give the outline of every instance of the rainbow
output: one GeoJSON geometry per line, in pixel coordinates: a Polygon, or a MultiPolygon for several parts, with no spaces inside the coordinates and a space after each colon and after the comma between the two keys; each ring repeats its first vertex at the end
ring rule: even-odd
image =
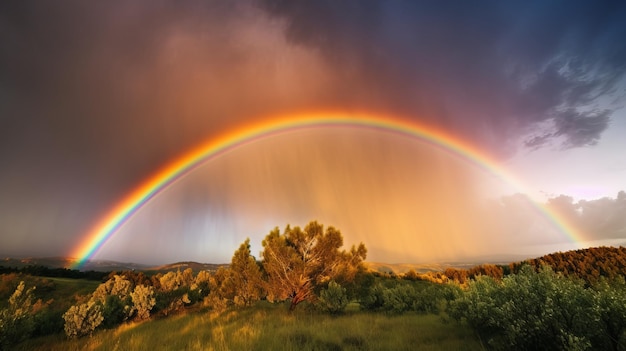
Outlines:
{"type": "MultiPolygon", "coordinates": [[[[422,140],[483,169],[518,189],[524,189],[521,183],[494,160],[476,147],[440,129],[410,121],[384,116],[375,116],[361,113],[357,114],[330,112],[332,113],[309,113],[270,118],[232,130],[209,140],[174,160],[148,178],[125,197],[100,220],[73,251],[72,256],[78,258],[75,266],[79,267],[97,252],[116,231],[122,227],[139,209],[165,189],[185,176],[204,163],[232,149],[265,137],[300,129],[339,126],[379,129],[422,140]]],[[[580,242],[582,238],[576,229],[571,226],[557,213],[534,201],[533,202],[540,212],[553,223],[556,228],[575,242],[580,242]]]]}

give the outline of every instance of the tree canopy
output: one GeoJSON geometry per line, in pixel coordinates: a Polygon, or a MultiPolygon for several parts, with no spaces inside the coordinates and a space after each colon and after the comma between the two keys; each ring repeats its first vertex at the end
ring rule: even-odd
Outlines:
{"type": "Polygon", "coordinates": [[[358,247],[354,246],[348,251],[339,249],[343,246],[343,238],[340,231],[331,226],[325,228],[316,221],[312,221],[304,228],[287,226],[281,235],[278,226],[266,236],[262,243],[264,249],[262,253],[263,266],[268,276],[267,292],[269,300],[280,300],[291,299],[291,309],[301,302],[315,300],[317,290],[331,280],[346,282],[353,280],[366,256],[367,250],[361,242],[358,247]]]}

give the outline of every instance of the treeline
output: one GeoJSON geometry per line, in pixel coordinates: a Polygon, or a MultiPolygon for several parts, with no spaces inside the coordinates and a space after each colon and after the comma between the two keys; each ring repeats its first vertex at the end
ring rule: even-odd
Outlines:
{"type": "Polygon", "coordinates": [[[30,265],[18,268],[16,267],[8,267],[0,265],[0,274],[18,273],[43,277],[57,277],[77,279],[84,279],[101,281],[111,272],[102,272],[90,270],[88,271],[81,271],[73,269],[63,268],[52,268],[41,265],[30,265]]]}
{"type": "Polygon", "coordinates": [[[601,277],[611,279],[626,275],[626,247],[602,247],[582,249],[564,252],[559,252],[550,254],[537,258],[528,260],[518,263],[509,265],[511,271],[517,273],[524,264],[529,264],[537,269],[544,265],[550,266],[554,271],[559,272],[571,277],[575,277],[583,280],[588,284],[593,284],[599,281],[601,277]]]}
{"type": "Polygon", "coordinates": [[[588,285],[593,285],[602,278],[611,279],[626,275],[626,247],[596,247],[549,254],[541,257],[503,265],[485,264],[466,269],[447,268],[442,274],[437,272],[422,276],[423,280],[434,276],[433,282],[438,279],[442,281],[451,280],[463,284],[480,276],[488,276],[496,279],[500,279],[511,274],[517,274],[525,266],[530,266],[537,270],[544,266],[549,266],[556,272],[583,280],[588,285]]]}

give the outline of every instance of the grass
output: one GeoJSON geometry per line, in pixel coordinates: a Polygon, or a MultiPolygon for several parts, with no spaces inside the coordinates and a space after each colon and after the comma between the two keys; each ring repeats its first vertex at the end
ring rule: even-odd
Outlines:
{"type": "Polygon", "coordinates": [[[336,317],[304,309],[289,313],[285,306],[261,303],[253,307],[242,309],[231,309],[219,314],[210,310],[199,311],[137,324],[125,324],[115,329],[96,332],[93,336],[75,340],[68,340],[62,335],[54,335],[31,340],[17,346],[24,350],[223,350],[421,350],[481,350],[480,345],[470,329],[455,323],[444,323],[439,316],[411,314],[392,316],[379,313],[352,312],[336,317]]]}
{"type": "Polygon", "coordinates": [[[91,280],[80,279],[66,278],[51,277],[45,278],[54,282],[55,284],[54,294],[50,297],[57,298],[70,298],[76,295],[84,295],[91,294],[98,286],[102,282],[91,280]]]}

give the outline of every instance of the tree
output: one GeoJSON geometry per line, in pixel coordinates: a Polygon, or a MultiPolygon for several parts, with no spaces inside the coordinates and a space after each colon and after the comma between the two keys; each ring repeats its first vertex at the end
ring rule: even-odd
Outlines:
{"type": "Polygon", "coordinates": [[[278,227],[270,232],[263,241],[263,266],[268,276],[268,300],[275,300],[291,299],[290,311],[294,309],[299,302],[316,300],[315,292],[322,285],[331,280],[346,282],[352,280],[358,272],[362,263],[366,256],[366,249],[362,243],[357,247],[353,246],[349,252],[339,250],[343,245],[343,239],[340,231],[330,225],[325,231],[321,224],[314,221],[308,224],[303,230],[298,227],[291,228],[288,224],[281,236],[278,227]]]}
{"type": "Polygon", "coordinates": [[[600,332],[598,343],[605,349],[619,350],[621,345],[624,350],[624,335],[626,331],[626,282],[622,276],[611,281],[602,278],[595,287],[594,296],[594,306],[598,309],[600,328],[597,328],[600,332]]]}
{"type": "Polygon", "coordinates": [[[242,305],[249,306],[255,301],[259,300],[261,296],[263,282],[260,268],[255,258],[251,255],[250,248],[250,240],[246,238],[246,241],[240,245],[239,249],[234,253],[230,267],[231,273],[226,283],[232,286],[229,290],[234,292],[233,300],[236,305],[242,305]]]}

